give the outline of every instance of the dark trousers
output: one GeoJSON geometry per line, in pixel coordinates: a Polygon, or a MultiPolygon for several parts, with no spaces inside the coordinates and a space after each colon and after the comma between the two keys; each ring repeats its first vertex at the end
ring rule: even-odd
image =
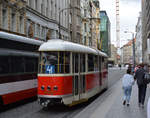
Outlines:
{"type": "Polygon", "coordinates": [[[146,95],[146,91],[147,85],[139,85],[138,88],[138,95],[139,103],[142,103],[144,106],[145,97],[146,95]]]}

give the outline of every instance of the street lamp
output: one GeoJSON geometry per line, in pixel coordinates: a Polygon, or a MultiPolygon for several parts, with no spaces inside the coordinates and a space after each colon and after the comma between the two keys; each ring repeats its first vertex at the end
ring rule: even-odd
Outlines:
{"type": "Polygon", "coordinates": [[[135,60],[135,47],[134,36],[134,32],[126,31],[123,32],[126,33],[131,33],[132,34],[132,38],[133,48],[133,67],[135,68],[136,61],[135,60]]]}
{"type": "Polygon", "coordinates": [[[61,39],[61,33],[60,29],[61,25],[60,26],[60,21],[61,17],[60,19],[61,13],[65,10],[74,9],[75,8],[80,9],[76,7],[68,7],[70,8],[65,8],[60,10],[59,13],[59,39],[61,39]]]}

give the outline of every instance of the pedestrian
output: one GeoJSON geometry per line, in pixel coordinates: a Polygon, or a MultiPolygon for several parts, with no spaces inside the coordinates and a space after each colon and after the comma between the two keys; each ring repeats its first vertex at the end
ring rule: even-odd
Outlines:
{"type": "Polygon", "coordinates": [[[139,69],[139,65],[135,65],[137,66],[134,68],[134,73],[139,69]]]}
{"type": "Polygon", "coordinates": [[[147,105],[147,118],[150,118],[150,97],[149,97],[147,105]]]}
{"type": "Polygon", "coordinates": [[[144,76],[146,72],[146,70],[144,70],[144,64],[140,64],[140,67],[136,72],[134,77],[137,81],[138,89],[138,99],[139,107],[140,107],[144,108],[144,104],[146,93],[147,84],[144,82],[144,76]]]}
{"type": "Polygon", "coordinates": [[[132,90],[132,86],[134,83],[134,78],[132,74],[131,73],[131,69],[127,69],[127,73],[122,77],[122,83],[124,96],[123,100],[124,98],[123,104],[124,106],[127,102],[127,106],[131,105],[130,104],[130,99],[132,90]]]}
{"type": "Polygon", "coordinates": [[[121,71],[121,64],[119,64],[120,69],[121,71]]]}

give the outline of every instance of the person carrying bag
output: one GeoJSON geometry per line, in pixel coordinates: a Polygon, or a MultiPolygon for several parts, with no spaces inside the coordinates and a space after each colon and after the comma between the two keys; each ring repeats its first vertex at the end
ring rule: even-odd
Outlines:
{"type": "Polygon", "coordinates": [[[147,78],[146,75],[147,77],[146,73],[147,73],[145,69],[144,68],[144,64],[142,64],[144,63],[140,64],[140,68],[136,71],[134,78],[137,80],[138,90],[138,97],[139,107],[140,107],[144,108],[144,104],[146,93],[147,86],[147,82],[148,82],[146,78],[147,78]]]}

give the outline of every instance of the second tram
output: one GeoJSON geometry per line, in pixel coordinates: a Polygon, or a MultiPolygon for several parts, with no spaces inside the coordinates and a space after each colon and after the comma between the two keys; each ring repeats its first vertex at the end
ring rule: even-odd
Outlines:
{"type": "Polygon", "coordinates": [[[71,106],[87,100],[93,96],[97,94],[107,87],[108,81],[107,74],[108,76],[107,63],[107,55],[104,53],[89,47],[82,45],[58,39],[54,39],[42,44],[39,49],[40,55],[39,63],[38,84],[38,100],[41,105],[46,106],[49,104],[52,104],[59,103],[71,106]]]}
{"type": "Polygon", "coordinates": [[[21,36],[16,35],[0,31],[0,106],[10,104],[24,99],[29,98],[36,96],[37,96],[37,78],[38,64],[38,60],[39,54],[35,51],[38,51],[39,46],[44,42],[28,38],[21,36]]]}

